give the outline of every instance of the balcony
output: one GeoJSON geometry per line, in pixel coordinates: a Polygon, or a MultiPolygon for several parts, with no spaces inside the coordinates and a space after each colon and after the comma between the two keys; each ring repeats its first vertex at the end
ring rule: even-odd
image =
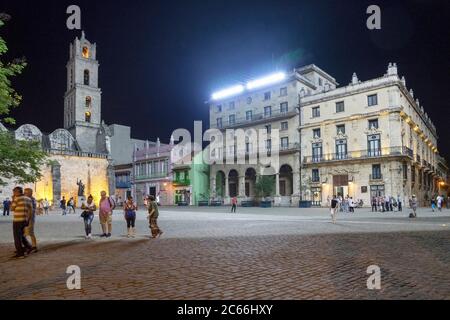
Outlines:
{"type": "Polygon", "coordinates": [[[131,188],[131,181],[116,181],[115,185],[117,189],[127,189],[131,188]]]}
{"type": "Polygon", "coordinates": [[[142,180],[157,179],[165,178],[169,175],[168,174],[167,172],[164,172],[160,173],[155,173],[147,175],[136,175],[135,178],[136,181],[142,180]]]}
{"type": "Polygon", "coordinates": [[[254,114],[250,117],[243,117],[235,118],[234,121],[228,122],[230,121],[223,121],[221,126],[217,126],[217,122],[215,121],[211,124],[211,128],[224,129],[236,127],[246,126],[250,126],[271,121],[274,121],[285,118],[289,118],[294,116],[298,113],[295,111],[282,111],[284,112],[279,111],[274,111],[270,113],[262,113],[254,114]]]}
{"type": "Polygon", "coordinates": [[[404,156],[408,157],[412,160],[412,152],[410,148],[404,147],[392,147],[388,148],[384,148],[376,150],[367,150],[353,151],[345,153],[336,153],[320,155],[308,156],[303,157],[303,164],[325,163],[347,161],[354,160],[375,159],[387,157],[393,157],[404,156]]]}
{"type": "MultiPolygon", "coordinates": [[[[243,157],[244,155],[247,159],[250,155],[255,156],[261,156],[262,153],[267,152],[266,156],[270,156],[272,153],[273,148],[267,148],[261,152],[258,152],[257,147],[256,147],[249,150],[239,150],[237,151],[224,153],[222,148],[219,152],[223,157],[224,160],[227,157],[233,158],[237,159],[238,155],[243,157]]],[[[300,144],[298,143],[290,143],[288,144],[280,144],[279,147],[279,154],[286,154],[296,152],[300,150],[300,144]]],[[[211,158],[214,158],[214,154],[212,151],[211,156],[211,158]]],[[[219,158],[220,160],[220,155],[215,159],[219,158]]]]}
{"type": "Polygon", "coordinates": [[[380,172],[380,174],[370,174],[369,177],[369,181],[383,181],[383,176],[380,172]]]}
{"type": "Polygon", "coordinates": [[[418,164],[421,164],[421,159],[420,155],[416,154],[416,159],[415,159],[418,164]]]}
{"type": "Polygon", "coordinates": [[[190,179],[176,179],[174,180],[173,180],[172,184],[175,186],[189,186],[191,183],[190,179]]]}

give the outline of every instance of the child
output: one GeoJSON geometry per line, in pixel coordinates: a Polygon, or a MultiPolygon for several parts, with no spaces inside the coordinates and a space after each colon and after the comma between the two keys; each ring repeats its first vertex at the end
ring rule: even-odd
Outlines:
{"type": "Polygon", "coordinates": [[[159,214],[158,206],[153,195],[149,195],[149,202],[148,211],[149,215],[148,216],[149,222],[149,226],[151,230],[152,237],[155,238],[160,236],[164,233],[163,232],[158,226],[157,221],[159,214]]]}

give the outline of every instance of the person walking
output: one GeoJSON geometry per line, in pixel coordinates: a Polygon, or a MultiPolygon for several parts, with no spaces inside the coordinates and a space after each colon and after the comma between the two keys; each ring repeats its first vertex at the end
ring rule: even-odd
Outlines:
{"type": "Polygon", "coordinates": [[[236,197],[232,197],[231,202],[232,207],[231,208],[231,213],[234,213],[232,212],[236,213],[237,202],[237,198],[236,197]]]}
{"type": "Polygon", "coordinates": [[[402,200],[399,194],[397,197],[398,211],[401,212],[402,210],[402,200]]]}
{"type": "Polygon", "coordinates": [[[417,199],[415,195],[412,195],[412,197],[410,201],[410,205],[413,211],[412,216],[412,217],[416,218],[417,216],[417,206],[418,204],[417,199]]]}
{"type": "Polygon", "coordinates": [[[128,196],[127,200],[124,205],[124,216],[127,223],[127,236],[128,238],[133,237],[134,239],[135,235],[135,229],[136,211],[138,210],[137,206],[134,202],[132,196],[128,196]]]}
{"type": "Polygon", "coordinates": [[[115,205],[114,201],[109,197],[108,198],[105,191],[101,191],[101,198],[99,202],[99,218],[103,233],[100,237],[111,237],[112,229],[112,216],[115,205]]]}
{"type": "Polygon", "coordinates": [[[81,215],[82,219],[83,218],[86,236],[84,237],[87,239],[91,239],[92,237],[92,222],[94,218],[94,213],[97,209],[97,208],[93,200],[93,199],[92,195],[89,195],[87,199],[86,203],[82,202],[81,208],[83,211],[81,215]]]}
{"type": "Polygon", "coordinates": [[[32,211],[33,211],[31,199],[25,196],[22,187],[15,187],[13,190],[13,197],[11,207],[13,214],[13,228],[14,242],[16,250],[16,255],[12,258],[16,258],[20,259],[25,257],[25,253],[29,254],[32,250],[32,246],[25,237],[24,232],[25,227],[27,226],[32,215],[32,211]]]}
{"type": "Polygon", "coordinates": [[[435,197],[432,197],[431,202],[431,206],[432,212],[434,212],[436,208],[436,201],[435,197]]]}
{"type": "Polygon", "coordinates": [[[34,230],[36,216],[37,204],[36,200],[33,196],[33,190],[30,188],[25,188],[24,191],[24,195],[29,198],[31,199],[32,207],[32,213],[27,226],[24,230],[24,234],[25,236],[29,236],[31,238],[32,250],[29,252],[38,252],[37,245],[37,241],[34,230]]]}
{"type": "Polygon", "coordinates": [[[333,223],[335,224],[336,222],[336,218],[339,207],[339,199],[334,195],[332,199],[331,198],[330,210],[332,222],[333,223]]]}
{"type": "Polygon", "coordinates": [[[348,198],[348,201],[347,201],[349,209],[349,212],[354,213],[355,202],[354,201],[352,197],[348,198]]]}
{"type": "Polygon", "coordinates": [[[385,212],[384,201],[384,197],[380,195],[378,199],[379,199],[380,207],[381,207],[380,210],[381,212],[385,212]]]}
{"type": "Polygon", "coordinates": [[[387,195],[386,195],[384,200],[385,204],[385,208],[386,212],[389,212],[390,204],[389,205],[390,201],[390,197],[387,195]]]}
{"type": "Polygon", "coordinates": [[[76,213],[75,206],[75,202],[73,197],[71,197],[68,202],[68,208],[72,209],[68,212],[70,213],[71,210],[74,214],[76,213]]]}
{"type": "Polygon", "coordinates": [[[446,206],[449,211],[450,209],[450,195],[448,195],[447,200],[446,206]]]}
{"type": "Polygon", "coordinates": [[[60,201],[60,207],[62,210],[62,215],[66,215],[67,214],[66,201],[65,196],[63,196],[63,197],[60,201]]]}
{"type": "Polygon", "coordinates": [[[440,195],[438,195],[437,200],[437,207],[440,213],[441,211],[442,213],[442,206],[444,198],[440,195]]]}
{"type": "Polygon", "coordinates": [[[11,200],[10,202],[9,198],[6,198],[3,202],[3,216],[9,216],[10,214],[11,200]]]}
{"type": "Polygon", "coordinates": [[[157,220],[159,216],[159,211],[158,206],[153,195],[149,195],[149,206],[148,210],[149,216],[148,214],[149,225],[151,232],[152,238],[160,237],[163,233],[163,232],[159,227],[157,223],[157,220]]]}
{"type": "Polygon", "coordinates": [[[49,201],[48,202],[47,198],[45,198],[42,204],[43,205],[44,213],[44,214],[48,215],[49,211],[49,206],[50,208],[49,201]]]}
{"type": "Polygon", "coordinates": [[[372,212],[377,212],[377,200],[375,196],[373,196],[371,202],[372,212]]]}

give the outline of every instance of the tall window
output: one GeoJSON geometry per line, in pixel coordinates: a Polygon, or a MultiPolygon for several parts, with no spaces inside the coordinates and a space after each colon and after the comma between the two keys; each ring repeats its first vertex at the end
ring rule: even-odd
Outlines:
{"type": "Polygon", "coordinates": [[[229,125],[235,125],[235,115],[233,114],[231,115],[229,115],[229,125]]]}
{"type": "Polygon", "coordinates": [[[266,128],[266,132],[267,134],[271,134],[271,125],[266,125],[265,128],[266,128]]]}
{"type": "Polygon", "coordinates": [[[315,118],[320,117],[320,108],[318,105],[317,107],[313,107],[312,110],[312,117],[315,118]]]}
{"type": "Polygon", "coordinates": [[[217,105],[216,108],[216,112],[222,112],[222,105],[217,105]]]}
{"type": "Polygon", "coordinates": [[[323,157],[322,148],[322,143],[313,143],[312,146],[312,161],[314,162],[318,162],[322,161],[322,155],[323,157]]]}
{"type": "Polygon", "coordinates": [[[235,108],[235,102],[233,101],[229,103],[229,110],[234,110],[235,108]]]}
{"type": "Polygon", "coordinates": [[[246,119],[247,121],[251,121],[252,119],[252,111],[250,110],[251,111],[246,111],[246,119]]]}
{"type": "Polygon", "coordinates": [[[82,48],[82,56],[85,58],[89,58],[89,48],[85,46],[82,48]]]}
{"type": "Polygon", "coordinates": [[[373,164],[372,167],[372,179],[376,179],[378,180],[382,178],[381,169],[381,165],[379,164],[373,164]]]}
{"type": "Polygon", "coordinates": [[[347,157],[347,140],[337,140],[336,143],[336,159],[346,159],[347,157]]]}
{"type": "Polygon", "coordinates": [[[90,81],[90,77],[89,70],[85,69],[87,70],[84,70],[84,85],[89,86],[90,81]]]}
{"type": "Polygon", "coordinates": [[[281,88],[280,89],[280,96],[287,96],[287,87],[283,87],[281,88]]]}
{"type": "Polygon", "coordinates": [[[271,150],[272,142],[271,144],[271,139],[267,139],[266,142],[266,150],[270,152],[271,150]]]}
{"type": "Polygon", "coordinates": [[[378,119],[371,119],[368,121],[369,129],[377,129],[379,128],[378,119]]]}
{"type": "Polygon", "coordinates": [[[319,169],[312,169],[312,182],[320,182],[320,180],[319,169]]]}
{"type": "Polygon", "coordinates": [[[284,102],[280,104],[280,112],[283,113],[287,113],[288,111],[288,102],[284,102]]]}
{"type": "Polygon", "coordinates": [[[85,106],[86,108],[90,108],[91,107],[91,103],[92,101],[91,97],[87,96],[85,99],[85,106]]]}
{"type": "Polygon", "coordinates": [[[368,98],[368,106],[373,106],[378,104],[377,94],[372,94],[374,95],[370,95],[366,98],[368,98]]]}
{"type": "Polygon", "coordinates": [[[337,134],[345,134],[345,125],[338,125],[337,124],[336,129],[337,134]]]}
{"type": "Polygon", "coordinates": [[[313,138],[320,138],[321,136],[321,132],[320,128],[316,128],[318,129],[313,129],[313,138]]]}
{"type": "Polygon", "coordinates": [[[271,98],[271,92],[269,91],[270,92],[265,92],[264,95],[264,100],[270,100],[271,98]]]}
{"type": "Polygon", "coordinates": [[[288,137],[285,137],[281,138],[281,149],[284,150],[288,149],[289,145],[289,139],[288,137]]]}
{"type": "Polygon", "coordinates": [[[371,157],[381,156],[381,148],[380,135],[371,135],[369,136],[368,137],[368,156],[371,157]]]}
{"type": "Polygon", "coordinates": [[[266,117],[270,117],[272,114],[272,108],[271,106],[268,106],[264,107],[264,116],[266,117]]]}
{"type": "Polygon", "coordinates": [[[343,112],[344,112],[345,108],[344,105],[344,101],[339,101],[341,102],[336,102],[336,113],[343,112]]]}
{"type": "Polygon", "coordinates": [[[216,122],[218,128],[222,128],[222,118],[218,118],[217,117],[216,122]]]}
{"type": "Polygon", "coordinates": [[[288,130],[288,123],[286,120],[285,122],[281,122],[281,129],[279,129],[283,131],[288,130]]]}

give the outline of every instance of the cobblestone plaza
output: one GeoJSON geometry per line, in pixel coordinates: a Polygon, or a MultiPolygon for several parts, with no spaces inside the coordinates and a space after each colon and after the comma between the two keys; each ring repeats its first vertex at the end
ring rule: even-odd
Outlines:
{"type": "MultiPolygon", "coordinates": [[[[419,218],[412,220],[407,217],[408,212],[372,213],[362,208],[354,214],[341,213],[336,224],[331,223],[326,209],[273,208],[264,210],[255,208],[238,208],[238,214],[229,214],[228,207],[208,208],[180,208],[170,207],[161,209],[160,226],[166,233],[159,239],[150,239],[144,212],[139,212],[137,222],[137,238],[128,240],[122,214],[119,210],[114,214],[113,237],[106,239],[96,236],[91,240],[84,240],[82,219],[77,214],[62,216],[56,212],[37,218],[36,231],[41,251],[21,260],[10,260],[13,250],[11,218],[0,216],[0,298],[5,299],[249,299],[450,299],[450,278],[448,274],[450,241],[450,210],[439,213],[426,209],[419,210],[419,218]],[[71,265],[78,265],[81,270],[81,290],[68,290],[66,268],[71,265]],[[367,290],[367,269],[372,264],[381,268],[381,290],[367,290]]],[[[92,226],[94,234],[101,232],[97,216],[92,226]]]]}

